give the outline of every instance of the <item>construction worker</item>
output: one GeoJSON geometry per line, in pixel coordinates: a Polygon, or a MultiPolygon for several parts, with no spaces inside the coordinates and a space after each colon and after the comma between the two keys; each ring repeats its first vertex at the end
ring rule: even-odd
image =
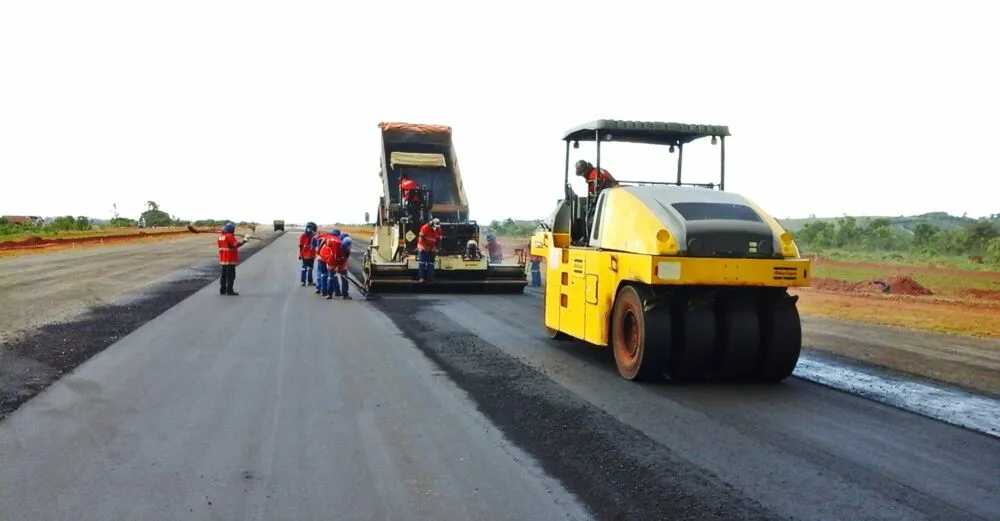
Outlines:
{"type": "Polygon", "coordinates": [[[325,238],[320,247],[319,252],[320,263],[323,265],[319,290],[319,294],[324,297],[332,298],[333,281],[334,277],[333,265],[336,252],[339,246],[339,237],[341,233],[339,229],[335,229],[325,238]]]}
{"type": "Polygon", "coordinates": [[[335,233],[339,235],[339,230],[336,229],[331,232],[316,235],[313,240],[314,249],[317,255],[318,261],[316,265],[317,271],[316,289],[315,294],[323,295],[323,291],[329,277],[329,272],[327,267],[327,263],[323,256],[323,247],[328,239],[335,233]]]}
{"type": "Polygon", "coordinates": [[[218,237],[217,241],[219,252],[219,262],[221,267],[220,284],[220,295],[230,295],[235,296],[240,294],[234,291],[234,284],[236,267],[239,263],[239,255],[238,248],[242,247],[247,241],[246,237],[238,241],[235,237],[235,223],[229,222],[224,226],[223,231],[218,237]]]}
{"type": "Polygon", "coordinates": [[[532,287],[540,287],[541,283],[540,266],[542,258],[541,256],[533,255],[530,260],[529,266],[531,278],[531,282],[530,283],[532,287]]]}
{"type": "Polygon", "coordinates": [[[420,185],[415,181],[409,178],[407,174],[401,172],[400,177],[400,182],[399,187],[402,192],[402,200],[409,200],[410,198],[411,190],[420,189],[420,185]]]}
{"type": "Polygon", "coordinates": [[[463,260],[475,261],[479,260],[481,256],[478,244],[474,239],[467,240],[466,249],[463,258],[463,260]]]}
{"type": "Polygon", "coordinates": [[[315,261],[315,250],[313,246],[313,238],[317,230],[317,225],[312,222],[307,223],[305,231],[300,235],[298,249],[298,257],[302,263],[300,271],[300,282],[303,287],[314,285],[313,272],[315,261]]]}
{"type": "Polygon", "coordinates": [[[438,249],[441,237],[440,220],[434,217],[431,221],[425,224],[420,228],[417,246],[418,250],[418,272],[419,282],[429,282],[433,280],[434,266],[434,256],[438,249]]]}
{"type": "Polygon", "coordinates": [[[501,263],[503,258],[501,245],[497,241],[495,235],[491,234],[487,234],[487,249],[490,262],[495,263],[501,263]]]}
{"type": "Polygon", "coordinates": [[[400,186],[402,200],[400,201],[407,214],[412,218],[417,218],[421,205],[421,199],[419,194],[415,194],[411,191],[421,189],[420,185],[415,181],[409,178],[406,173],[400,173],[400,186]]]}
{"type": "MultiPolygon", "coordinates": [[[[352,239],[348,233],[343,233],[340,238],[339,245],[336,249],[335,254],[334,271],[336,275],[331,272],[331,277],[336,277],[334,281],[335,296],[342,296],[343,299],[348,300],[353,299],[349,294],[348,265],[351,251],[352,239]]],[[[332,295],[326,298],[331,299],[332,295]]]]}
{"type": "Polygon", "coordinates": [[[618,182],[612,177],[608,171],[602,168],[599,176],[595,167],[590,163],[584,160],[580,160],[575,164],[576,175],[582,177],[587,181],[588,187],[588,194],[594,196],[599,195],[600,191],[608,187],[618,186],[618,182]]]}

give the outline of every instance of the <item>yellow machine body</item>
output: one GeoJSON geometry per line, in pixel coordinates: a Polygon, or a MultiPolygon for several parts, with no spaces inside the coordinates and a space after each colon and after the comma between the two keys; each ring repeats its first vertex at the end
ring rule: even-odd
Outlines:
{"type": "Polygon", "coordinates": [[[811,260],[801,257],[793,238],[774,219],[749,200],[737,195],[709,190],[704,188],[643,186],[610,188],[604,191],[598,203],[597,226],[599,246],[571,246],[569,232],[540,231],[531,238],[531,254],[543,257],[546,262],[544,291],[545,309],[544,324],[548,328],[602,347],[609,344],[610,319],[616,296],[623,283],[632,282],[653,286],[680,286],[697,287],[738,286],[780,288],[809,286],[811,260]],[[770,229],[775,241],[780,247],[783,258],[708,258],[687,256],[681,250],[684,243],[677,226],[663,211],[657,212],[649,206],[656,196],[669,193],[708,195],[749,206],[770,229]]]}

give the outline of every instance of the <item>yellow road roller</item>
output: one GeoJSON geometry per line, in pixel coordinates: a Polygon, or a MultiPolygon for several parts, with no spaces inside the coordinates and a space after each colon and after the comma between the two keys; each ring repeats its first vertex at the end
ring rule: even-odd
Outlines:
{"type": "Polygon", "coordinates": [[[531,239],[531,254],[544,257],[544,325],[551,339],[574,338],[596,346],[611,346],[621,377],[635,381],[665,378],[676,380],[780,381],[792,374],[800,355],[802,334],[796,299],[787,288],[810,286],[810,260],[802,257],[792,236],[771,216],[746,197],[725,191],[725,141],[730,134],[728,126],[611,120],[597,120],[566,131],[565,196],[531,239]],[[661,145],[677,155],[676,181],[608,181],[585,196],[577,196],[570,185],[571,147],[578,150],[580,142],[595,141],[595,166],[582,159],[577,165],[579,174],[592,179],[601,168],[601,147],[616,142],[661,145]],[[682,183],[683,151],[702,137],[720,150],[719,183],[682,183]]]}

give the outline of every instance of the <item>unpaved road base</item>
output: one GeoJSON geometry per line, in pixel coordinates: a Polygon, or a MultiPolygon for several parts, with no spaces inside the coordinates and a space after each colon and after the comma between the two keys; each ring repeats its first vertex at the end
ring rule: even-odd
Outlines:
{"type": "MultiPolygon", "coordinates": [[[[218,278],[216,235],[200,234],[188,238],[152,243],[126,245],[21,257],[0,260],[0,314],[3,318],[0,341],[0,419],[43,390],[62,375],[218,278]],[[156,283],[173,274],[174,278],[156,283]]],[[[241,248],[241,259],[245,260],[280,236],[268,230],[257,234],[262,240],[252,241],[241,248]]],[[[238,268],[236,288],[241,284],[238,268]]]]}

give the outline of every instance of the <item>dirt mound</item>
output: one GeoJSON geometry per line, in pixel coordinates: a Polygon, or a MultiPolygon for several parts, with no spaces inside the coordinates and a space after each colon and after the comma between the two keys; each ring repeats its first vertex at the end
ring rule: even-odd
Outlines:
{"type": "Polygon", "coordinates": [[[893,275],[882,279],[867,280],[852,282],[827,278],[813,278],[811,287],[823,291],[854,294],[884,294],[925,296],[934,294],[910,276],[898,275],[893,275]]]}
{"type": "Polygon", "coordinates": [[[928,296],[934,294],[931,290],[923,286],[911,276],[905,275],[893,275],[883,280],[888,284],[890,293],[896,294],[907,295],[928,296]]]}

